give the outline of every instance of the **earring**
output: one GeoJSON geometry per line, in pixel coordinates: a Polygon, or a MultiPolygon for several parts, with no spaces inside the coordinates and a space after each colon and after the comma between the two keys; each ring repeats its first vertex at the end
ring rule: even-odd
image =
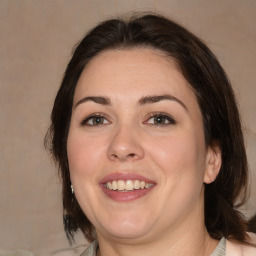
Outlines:
{"type": "Polygon", "coordinates": [[[72,184],[71,185],[71,191],[73,195],[74,193],[74,188],[72,184]]]}

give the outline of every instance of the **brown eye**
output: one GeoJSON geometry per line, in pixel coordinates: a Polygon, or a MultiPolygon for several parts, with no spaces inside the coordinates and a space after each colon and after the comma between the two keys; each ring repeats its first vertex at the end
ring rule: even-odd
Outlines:
{"type": "Polygon", "coordinates": [[[91,116],[90,116],[85,119],[81,122],[81,125],[92,126],[98,126],[108,124],[109,122],[105,117],[98,115],[93,115],[91,116]]]}
{"type": "Polygon", "coordinates": [[[156,125],[164,126],[171,125],[176,123],[175,120],[168,115],[164,114],[153,114],[147,121],[148,124],[158,126],[156,125]]]}
{"type": "Polygon", "coordinates": [[[91,121],[93,125],[97,125],[105,123],[104,122],[104,118],[102,117],[94,117],[90,119],[92,120],[91,121]]]}
{"type": "Polygon", "coordinates": [[[164,124],[168,123],[168,121],[165,117],[157,116],[159,117],[155,117],[153,118],[154,124],[164,124]]]}

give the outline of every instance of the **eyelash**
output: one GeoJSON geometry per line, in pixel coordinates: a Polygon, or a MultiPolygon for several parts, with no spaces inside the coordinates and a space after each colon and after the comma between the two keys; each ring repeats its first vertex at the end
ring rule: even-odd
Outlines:
{"type": "Polygon", "coordinates": [[[99,126],[106,125],[105,120],[107,120],[109,124],[110,120],[109,122],[106,117],[104,115],[100,114],[92,114],[90,115],[81,121],[80,125],[83,126],[99,126]],[[95,119],[97,118],[104,119],[102,124],[89,124],[88,122],[91,120],[95,119]]]}
{"type": "MultiPolygon", "coordinates": [[[[157,112],[153,113],[149,113],[151,114],[147,117],[147,120],[142,123],[147,124],[153,126],[162,126],[175,125],[176,123],[176,122],[172,117],[165,113],[161,112],[157,112]],[[164,123],[149,123],[150,118],[151,119],[155,119],[156,120],[158,118],[162,118],[164,121],[164,123]],[[166,122],[167,120],[167,124],[166,122]]],[[[104,115],[100,114],[91,114],[91,115],[82,120],[80,124],[82,126],[101,126],[111,123],[108,120],[104,115]],[[87,122],[92,121],[94,120],[92,119],[98,119],[96,118],[103,119],[103,123],[95,124],[90,124],[87,122]],[[104,123],[106,121],[109,123],[104,123]]]]}
{"type": "Polygon", "coordinates": [[[154,113],[150,113],[149,117],[147,119],[144,123],[148,123],[149,125],[156,126],[162,126],[175,125],[176,123],[176,121],[169,115],[165,113],[161,112],[156,112],[154,113]],[[156,121],[156,118],[163,118],[165,122],[167,121],[168,123],[149,123],[147,122],[151,119],[154,118],[156,121]]]}

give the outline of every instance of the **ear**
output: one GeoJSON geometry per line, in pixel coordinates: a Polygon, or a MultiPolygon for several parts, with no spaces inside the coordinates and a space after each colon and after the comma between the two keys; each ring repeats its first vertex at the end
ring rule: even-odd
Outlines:
{"type": "Polygon", "coordinates": [[[216,178],[220,170],[222,162],[222,156],[220,146],[216,143],[213,145],[208,147],[206,159],[206,168],[204,178],[204,183],[209,184],[215,181],[216,178]]]}

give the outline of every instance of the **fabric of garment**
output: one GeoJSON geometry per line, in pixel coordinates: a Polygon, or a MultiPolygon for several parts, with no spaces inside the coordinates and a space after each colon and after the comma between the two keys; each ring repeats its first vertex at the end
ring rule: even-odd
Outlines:
{"type": "MultiPolygon", "coordinates": [[[[218,245],[211,256],[225,256],[226,243],[226,239],[224,238],[222,238],[219,243],[218,245]]],[[[87,249],[80,255],[82,256],[96,256],[96,254],[98,246],[98,242],[96,239],[95,241],[91,243],[87,249]]]]}
{"type": "Polygon", "coordinates": [[[223,237],[220,241],[218,245],[215,249],[213,253],[212,252],[211,256],[225,256],[226,254],[226,239],[223,237]]]}
{"type": "Polygon", "coordinates": [[[256,234],[252,233],[248,233],[248,242],[253,245],[246,244],[242,244],[238,242],[234,241],[226,240],[226,256],[256,256],[256,234]]]}
{"type": "Polygon", "coordinates": [[[81,255],[82,256],[96,256],[96,254],[98,246],[98,241],[96,240],[92,242],[88,247],[81,255]]]}
{"type": "MultiPolygon", "coordinates": [[[[256,246],[254,246],[247,244],[243,244],[241,243],[228,240],[229,239],[222,238],[212,254],[209,256],[256,256],[256,246]]],[[[95,241],[91,243],[88,247],[81,255],[82,256],[96,256],[96,254],[98,246],[98,242],[96,239],[95,241]]],[[[249,239],[248,241],[253,244],[256,244],[256,234],[248,233],[249,239]]]]}

